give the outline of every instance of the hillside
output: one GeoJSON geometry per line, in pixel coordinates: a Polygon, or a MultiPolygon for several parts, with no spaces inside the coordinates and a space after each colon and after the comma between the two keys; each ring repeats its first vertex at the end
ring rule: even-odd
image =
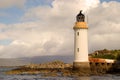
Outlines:
{"type": "Polygon", "coordinates": [[[66,63],[72,63],[74,59],[75,58],[71,55],[67,55],[63,56],[55,55],[57,56],[39,56],[31,57],[17,58],[0,58],[0,66],[17,66],[26,65],[31,63],[36,64],[43,63],[51,61],[58,60],[62,61],[66,63]]]}
{"type": "Polygon", "coordinates": [[[98,58],[111,59],[120,60],[120,50],[114,50],[102,49],[104,50],[99,50],[92,52],[94,53],[89,54],[90,57],[94,58],[98,58]]]}

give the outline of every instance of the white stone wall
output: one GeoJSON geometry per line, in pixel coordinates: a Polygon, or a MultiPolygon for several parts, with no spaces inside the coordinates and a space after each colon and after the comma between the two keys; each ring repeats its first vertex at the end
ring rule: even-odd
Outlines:
{"type": "Polygon", "coordinates": [[[75,30],[74,33],[74,51],[75,61],[73,62],[89,62],[88,59],[88,37],[87,30],[89,29],[73,29],[75,30]]]}

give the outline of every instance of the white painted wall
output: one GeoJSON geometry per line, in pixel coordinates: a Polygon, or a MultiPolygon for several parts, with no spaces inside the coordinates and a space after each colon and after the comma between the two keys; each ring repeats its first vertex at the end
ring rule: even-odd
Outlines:
{"type": "Polygon", "coordinates": [[[87,30],[89,29],[74,29],[74,51],[75,61],[73,62],[89,62],[88,59],[88,37],[87,30]],[[78,34],[79,31],[79,36],[78,34]],[[79,52],[78,50],[79,47],[79,52]]]}

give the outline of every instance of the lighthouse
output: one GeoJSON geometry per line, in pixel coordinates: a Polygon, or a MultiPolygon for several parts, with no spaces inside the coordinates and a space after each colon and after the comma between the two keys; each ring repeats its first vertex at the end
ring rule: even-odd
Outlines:
{"type": "Polygon", "coordinates": [[[89,69],[90,68],[89,64],[88,55],[88,32],[87,34],[88,30],[88,27],[86,22],[85,21],[85,17],[83,13],[82,14],[82,9],[80,12],[76,17],[76,22],[74,28],[73,26],[74,32],[74,56],[73,69],[84,69],[82,68],[86,69],[84,68],[89,69]]]}

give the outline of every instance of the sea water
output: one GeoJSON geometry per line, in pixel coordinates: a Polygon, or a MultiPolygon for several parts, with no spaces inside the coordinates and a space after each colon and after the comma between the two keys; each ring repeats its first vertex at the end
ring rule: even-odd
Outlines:
{"type": "Polygon", "coordinates": [[[6,75],[4,72],[13,68],[0,68],[0,80],[120,80],[120,75],[112,75],[108,74],[103,76],[92,76],[88,77],[87,75],[87,77],[83,76],[79,77],[42,77],[41,74],[35,75],[25,75],[27,74],[23,75],[6,75]]]}

